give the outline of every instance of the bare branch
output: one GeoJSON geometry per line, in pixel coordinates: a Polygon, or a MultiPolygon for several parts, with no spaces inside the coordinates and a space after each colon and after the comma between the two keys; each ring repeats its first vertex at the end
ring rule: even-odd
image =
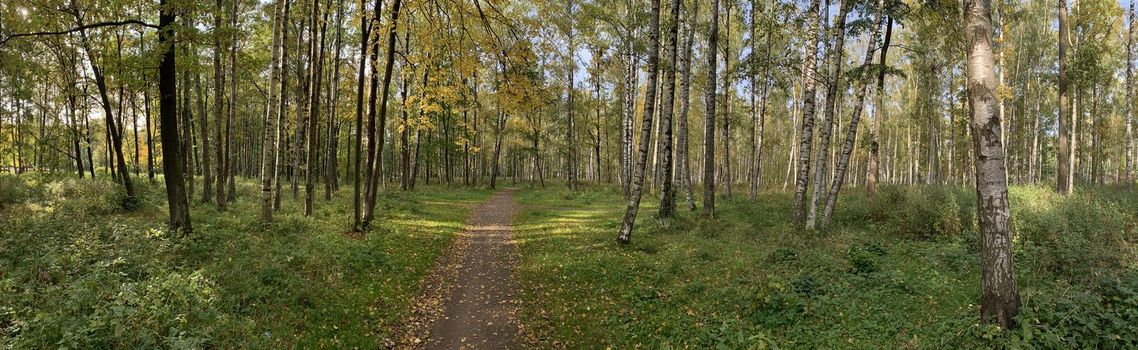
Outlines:
{"type": "Polygon", "coordinates": [[[85,25],[60,31],[49,31],[41,32],[21,33],[13,34],[3,38],[0,41],[0,46],[5,45],[9,40],[21,37],[38,36],[52,36],[69,34],[89,29],[112,26],[135,25],[158,29],[158,26],[141,21],[142,20],[130,20],[103,22],[85,25]]]}

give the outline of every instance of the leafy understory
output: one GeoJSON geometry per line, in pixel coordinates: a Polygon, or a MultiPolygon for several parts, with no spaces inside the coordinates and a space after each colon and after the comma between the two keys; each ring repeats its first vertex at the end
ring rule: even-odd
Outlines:
{"type": "Polygon", "coordinates": [[[348,234],[351,205],[349,193],[338,193],[332,202],[319,201],[316,216],[301,217],[298,202],[286,196],[277,221],[266,225],[257,222],[253,183],[239,182],[238,199],[224,213],[203,205],[194,206],[195,234],[183,239],[169,235],[162,224],[164,213],[161,185],[141,184],[141,209],[125,213],[117,203],[124,195],[114,184],[98,181],[60,180],[34,176],[0,177],[5,198],[0,214],[0,297],[0,348],[375,348],[383,345],[391,335],[392,324],[407,313],[409,300],[418,292],[420,278],[430,270],[441,251],[462,228],[467,211],[491,193],[484,190],[429,187],[414,193],[391,193],[380,196],[378,226],[364,235],[348,234]]]}
{"type": "Polygon", "coordinates": [[[518,194],[525,208],[516,226],[523,258],[519,268],[524,294],[523,320],[532,331],[529,341],[537,347],[587,347],[598,342],[621,348],[1044,348],[1130,348],[1138,345],[1138,263],[1134,227],[1138,205],[1131,188],[1107,187],[1066,198],[1039,187],[1012,188],[1016,269],[1024,305],[1019,328],[1005,331],[979,323],[979,249],[974,217],[975,196],[968,189],[887,187],[873,200],[856,193],[843,198],[834,222],[844,223],[819,232],[802,231],[787,219],[789,193],[763,193],[754,204],[743,198],[727,200],[714,221],[681,210],[680,218],[663,220],[647,215],[639,220],[638,238],[629,247],[613,244],[623,200],[616,189],[571,193],[531,190],[518,194]]]}

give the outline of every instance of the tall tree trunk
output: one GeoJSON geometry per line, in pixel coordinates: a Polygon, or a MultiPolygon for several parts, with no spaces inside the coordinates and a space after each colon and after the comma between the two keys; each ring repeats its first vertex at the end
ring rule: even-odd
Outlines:
{"type": "MultiPolygon", "coordinates": [[[[148,179],[152,181],[155,177],[154,164],[154,149],[152,137],[152,119],[151,108],[150,89],[148,88],[143,89],[143,107],[145,116],[145,120],[147,153],[147,161],[148,179]]],[[[206,145],[203,142],[203,150],[208,149],[206,145]]],[[[203,124],[206,120],[203,114],[202,119],[203,124]]],[[[207,170],[204,174],[210,174],[207,170]]],[[[203,158],[204,161],[209,158],[203,158]]]]}
{"type": "Polygon", "coordinates": [[[302,174],[302,159],[306,150],[305,136],[308,128],[307,116],[308,92],[308,71],[312,57],[310,56],[312,36],[308,35],[309,45],[305,45],[305,23],[309,21],[311,17],[304,17],[310,10],[314,3],[302,2],[301,12],[302,16],[297,21],[296,61],[296,75],[297,83],[295,87],[296,100],[294,130],[292,137],[290,149],[291,160],[290,173],[290,188],[293,199],[299,199],[299,181],[302,174]]]}
{"type": "Polygon", "coordinates": [[[308,130],[306,138],[306,157],[304,162],[305,184],[304,215],[311,216],[314,209],[314,201],[315,179],[319,172],[317,159],[319,154],[318,150],[320,109],[321,91],[324,51],[324,42],[326,30],[326,17],[322,20],[320,3],[316,2],[312,5],[310,32],[310,49],[309,53],[310,65],[308,83],[308,95],[307,114],[308,130]]]}
{"type": "MultiPolygon", "coordinates": [[[[575,59],[575,34],[572,25],[570,25],[566,34],[568,46],[567,57],[567,88],[566,92],[567,98],[566,102],[567,118],[566,141],[567,139],[567,174],[568,186],[570,190],[577,190],[577,173],[578,161],[575,137],[575,117],[574,113],[575,75],[576,64],[575,59]]],[[[573,0],[566,1],[567,11],[567,16],[573,21],[573,0]]]]}
{"type": "MultiPolygon", "coordinates": [[[[181,95],[178,106],[181,108],[181,123],[185,126],[180,133],[180,144],[182,148],[181,152],[183,165],[182,167],[186,183],[185,193],[194,193],[194,178],[193,163],[192,159],[194,150],[194,145],[191,133],[193,124],[190,101],[190,93],[189,84],[183,84],[181,90],[181,95]]],[[[190,80],[183,75],[185,81],[190,80]]]]}
{"type": "MultiPolygon", "coordinates": [[[[857,80],[856,100],[840,155],[835,168],[835,172],[825,204],[825,207],[818,226],[824,228],[828,225],[842,187],[856,140],[856,136],[868,89],[869,81],[863,77],[857,80]]],[[[872,63],[874,48],[878,41],[885,4],[884,0],[878,0],[873,24],[873,31],[867,41],[869,43],[861,68],[867,68],[872,63]]],[[[816,186],[822,186],[819,182],[816,186]]]]}
{"type": "MultiPolygon", "coordinates": [[[[417,119],[415,121],[415,148],[413,158],[412,172],[410,180],[410,190],[414,190],[418,173],[420,166],[420,149],[422,144],[421,139],[422,125],[422,121],[424,117],[424,113],[423,104],[426,103],[426,95],[430,69],[424,69],[423,79],[420,86],[419,107],[417,119]]],[[[427,168],[426,181],[429,183],[430,168],[427,168]]],[[[428,144],[430,139],[428,133],[428,144]]]]}
{"type": "Polygon", "coordinates": [[[714,217],[715,191],[715,179],[714,175],[715,157],[715,120],[716,96],[717,50],[719,26],[719,0],[712,0],[711,11],[711,18],[708,48],[707,52],[709,65],[707,79],[705,87],[706,93],[705,99],[706,103],[705,124],[703,181],[704,185],[704,202],[703,215],[707,217],[714,217]]]}
{"type": "MultiPolygon", "coordinates": [[[[756,101],[757,90],[757,76],[753,71],[748,77],[750,84],[750,106],[752,129],[750,132],[750,155],[748,163],[748,177],[747,181],[749,188],[749,199],[754,202],[757,198],[758,185],[757,158],[759,147],[756,147],[759,126],[758,117],[758,105],[756,101]]],[[[755,63],[758,52],[757,47],[758,38],[757,35],[757,21],[758,17],[757,13],[758,7],[757,2],[752,0],[750,14],[750,39],[751,61],[755,63]]]]}
{"type": "Polygon", "coordinates": [[[282,156],[287,156],[288,143],[284,139],[287,128],[285,124],[288,113],[287,103],[289,90],[288,89],[288,51],[287,47],[290,22],[290,0],[284,0],[284,6],[281,16],[281,35],[280,70],[279,75],[281,79],[279,90],[280,95],[276,118],[274,135],[273,174],[273,210],[279,210],[281,206],[281,176],[285,166],[282,156]]]}
{"type": "Polygon", "coordinates": [[[889,17],[885,24],[885,32],[884,39],[882,44],[877,75],[877,86],[876,97],[873,120],[871,127],[870,143],[867,169],[866,188],[867,194],[871,196],[875,195],[878,181],[880,174],[879,166],[880,161],[879,156],[881,140],[881,124],[885,115],[885,76],[887,69],[887,54],[891,39],[893,18],[889,17]]]}
{"type": "MultiPolygon", "coordinates": [[[[227,176],[223,180],[227,181],[228,188],[226,192],[225,200],[231,202],[235,200],[235,172],[233,168],[233,121],[236,117],[237,101],[237,51],[238,39],[236,35],[230,34],[230,41],[231,39],[229,62],[230,75],[231,79],[228,81],[230,85],[229,96],[228,111],[225,124],[224,153],[224,172],[227,176]]],[[[238,30],[238,1],[231,0],[230,26],[232,30],[238,30]]]]}
{"type": "MultiPolygon", "coordinates": [[[[495,144],[494,142],[491,176],[489,187],[492,189],[496,187],[496,182],[500,172],[500,158],[506,120],[506,113],[502,108],[502,104],[499,97],[497,116],[497,122],[495,126],[495,144]]],[[[499,61],[500,71],[497,84],[500,90],[503,83],[502,80],[506,79],[505,75],[506,73],[505,61],[500,56],[499,61]]]]}
{"type": "Polygon", "coordinates": [[[690,164],[688,118],[690,107],[690,92],[694,35],[698,13],[699,0],[693,0],[691,8],[685,21],[685,36],[683,54],[680,64],[682,76],[680,86],[680,108],[677,120],[678,133],[677,140],[677,169],[679,173],[680,189],[684,194],[688,210],[692,211],[696,210],[692,185],[690,164]]]}
{"type": "MultiPolygon", "coordinates": [[[[73,136],[73,145],[74,159],[76,163],[78,175],[80,179],[84,178],[85,166],[84,168],[82,153],[80,145],[80,136],[78,127],[76,111],[77,107],[77,96],[73,93],[68,93],[67,99],[68,101],[68,110],[69,122],[71,125],[71,129],[73,136]]],[[[75,83],[74,78],[71,83],[75,83]]]]}
{"type": "MultiPolygon", "coordinates": [[[[211,160],[208,115],[205,104],[201,82],[200,74],[194,72],[195,96],[199,118],[199,134],[202,140],[202,148],[201,157],[202,165],[201,169],[203,177],[202,195],[201,200],[204,203],[211,203],[213,191],[213,173],[211,164],[211,160]]],[[[192,128],[192,125],[187,125],[186,128],[192,128]]]]}
{"type": "Polygon", "coordinates": [[[723,57],[724,55],[723,94],[723,111],[722,115],[723,125],[723,165],[720,176],[724,182],[725,196],[729,200],[733,195],[733,177],[731,163],[731,136],[730,131],[732,98],[735,94],[730,64],[731,51],[730,50],[730,41],[731,35],[730,30],[732,2],[725,2],[725,9],[724,26],[726,30],[726,35],[722,37],[724,44],[723,57]]]}
{"type": "Polygon", "coordinates": [[[163,156],[163,167],[169,210],[171,230],[179,231],[184,236],[192,232],[187,195],[183,188],[184,184],[181,156],[181,149],[178,144],[177,100],[175,48],[175,15],[167,4],[167,0],[161,0],[159,22],[159,48],[165,48],[159,67],[159,83],[160,105],[159,112],[161,117],[160,134],[163,156]]]}
{"type": "Polygon", "coordinates": [[[278,96],[281,79],[281,52],[283,48],[281,37],[281,28],[288,24],[283,23],[281,14],[283,7],[281,2],[277,1],[273,3],[273,33],[271,46],[270,77],[270,83],[263,129],[262,134],[261,161],[260,173],[261,179],[261,202],[260,221],[265,222],[272,221],[273,207],[273,174],[274,164],[273,160],[276,128],[275,123],[277,116],[278,96]]]}
{"type": "MultiPolygon", "coordinates": [[[[401,100],[400,141],[400,190],[405,191],[410,190],[410,170],[411,166],[410,151],[410,126],[408,106],[409,84],[410,77],[409,74],[401,74],[402,83],[402,87],[400,92],[401,100]]],[[[400,70],[410,70],[410,64],[405,61],[404,65],[400,70]]]]}
{"type": "Polygon", "coordinates": [[[601,152],[603,114],[602,109],[604,105],[601,101],[603,101],[603,96],[601,91],[602,79],[600,72],[602,72],[601,59],[605,51],[598,47],[594,47],[594,52],[593,57],[599,58],[594,60],[596,72],[594,74],[594,89],[596,96],[596,119],[594,125],[594,132],[593,147],[595,172],[594,181],[598,183],[603,181],[601,152]]]}
{"type": "Polygon", "coordinates": [[[669,23],[666,36],[667,45],[664,49],[662,67],[664,74],[664,79],[662,83],[662,93],[660,115],[660,121],[663,158],[660,177],[662,182],[661,196],[658,217],[669,218],[675,216],[675,192],[673,186],[672,119],[674,109],[676,68],[678,48],[680,1],[673,0],[671,6],[669,23]]]}
{"type": "Polygon", "coordinates": [[[621,139],[622,175],[622,192],[626,198],[630,198],[632,172],[633,122],[635,105],[635,101],[638,96],[638,79],[637,58],[633,47],[631,43],[631,37],[635,34],[630,33],[625,46],[627,67],[626,67],[624,84],[625,90],[625,101],[621,127],[622,131],[621,139]]]}
{"type": "Polygon", "coordinates": [[[1087,161],[1090,175],[1087,182],[1093,185],[1101,184],[1100,174],[1101,168],[1101,146],[1098,141],[1099,133],[1098,127],[1099,111],[1098,107],[1099,103],[1099,86],[1097,82],[1093,82],[1090,96],[1091,100],[1090,117],[1088,118],[1089,128],[1087,137],[1090,148],[1087,161]]]}
{"type": "Polygon", "coordinates": [[[224,136],[222,132],[224,100],[224,76],[221,56],[222,52],[222,0],[215,1],[213,33],[214,46],[213,55],[213,69],[214,79],[213,84],[214,100],[213,98],[215,120],[214,131],[216,139],[216,150],[215,154],[217,162],[216,169],[216,196],[218,209],[222,211],[226,210],[226,178],[224,164],[224,136]]]}
{"type": "MultiPolygon", "coordinates": [[[[365,13],[360,20],[361,28],[359,64],[357,74],[355,122],[354,153],[354,171],[352,172],[353,184],[353,232],[360,232],[362,220],[361,199],[361,185],[362,141],[365,130],[363,121],[365,90],[365,70],[368,60],[368,45],[372,23],[376,19],[368,18],[365,13]]],[[[369,123],[368,134],[369,143],[374,139],[374,123],[369,123]]],[[[367,170],[368,176],[364,178],[370,182],[371,174],[371,162],[375,161],[369,158],[369,162],[367,170]]],[[[371,57],[376,58],[378,54],[371,52],[371,57]]],[[[371,66],[376,67],[379,66],[373,61],[371,66]]],[[[370,151],[369,157],[375,153],[370,151]]],[[[374,117],[373,113],[368,117],[374,117]]],[[[378,70],[373,68],[373,72],[378,70]]]]}
{"type": "Polygon", "coordinates": [[[1129,184],[1131,179],[1133,167],[1133,137],[1132,133],[1133,115],[1133,96],[1134,44],[1134,22],[1135,20],[1134,1],[1129,2],[1127,29],[1126,56],[1127,58],[1126,79],[1126,103],[1124,120],[1125,124],[1125,147],[1124,151],[1125,163],[1124,174],[1123,179],[1129,184]]]}
{"type": "MultiPolygon", "coordinates": [[[[651,135],[656,94],[656,88],[660,51],[660,0],[652,0],[652,15],[650,33],[651,50],[649,54],[647,91],[642,116],[643,120],[639,148],[639,155],[632,181],[631,197],[623,219],[617,242],[628,245],[631,239],[631,235],[642,196],[642,190],[648,159],[648,151],[651,135]]],[[[718,0],[713,0],[717,7],[718,0]]],[[[713,15],[713,24],[715,21],[715,15],[713,15]]]]}
{"type": "MultiPolygon", "coordinates": [[[[380,117],[378,124],[378,133],[373,133],[375,126],[373,111],[376,107],[374,98],[369,98],[371,106],[369,113],[368,138],[368,155],[369,159],[368,166],[372,176],[367,177],[369,192],[368,190],[363,222],[361,228],[368,229],[373,218],[379,179],[382,175],[377,171],[382,159],[378,157],[383,154],[383,138],[385,134],[389,88],[393,68],[398,19],[402,0],[394,0],[392,11],[391,24],[388,31],[386,58],[378,113],[380,117]]],[[[372,95],[375,95],[376,72],[378,53],[378,42],[373,45],[372,62],[372,95]]],[[[381,13],[381,0],[376,0],[374,20],[378,23],[381,13]]]]}
{"type": "Polygon", "coordinates": [[[339,143],[339,124],[337,110],[339,103],[340,72],[342,44],[344,0],[337,0],[334,46],[333,66],[331,74],[332,82],[329,86],[329,103],[327,133],[325,152],[324,173],[324,200],[331,200],[333,191],[338,187],[338,156],[337,151],[339,143]]]}
{"type": "MultiPolygon", "coordinates": [[[[136,176],[140,175],[141,162],[140,161],[140,139],[138,131],[137,113],[138,115],[137,106],[135,100],[135,95],[133,91],[131,94],[131,117],[132,129],[134,140],[134,168],[136,176]]],[[[41,123],[41,139],[43,131],[42,127],[43,123],[41,123]]],[[[144,91],[150,87],[144,85],[144,91]]],[[[191,130],[191,127],[187,127],[187,130],[191,130]]],[[[188,192],[192,193],[192,189],[188,192]]],[[[187,94],[187,101],[188,99],[188,92],[187,94]]]]}
{"type": "Polygon", "coordinates": [[[795,219],[799,222],[805,222],[806,218],[805,198],[809,179],[811,150],[813,138],[812,132],[814,124],[815,102],[815,69],[817,58],[817,47],[822,35],[820,31],[822,20],[818,13],[820,5],[820,0],[812,0],[806,16],[808,22],[807,39],[807,44],[804,48],[803,79],[802,78],[803,95],[802,114],[800,130],[799,151],[795,186],[794,211],[795,219]]]}
{"type": "Polygon", "coordinates": [[[1073,187],[1073,175],[1072,171],[1073,157],[1073,142],[1070,138],[1074,135],[1072,131],[1071,112],[1069,106],[1067,64],[1066,52],[1069,39],[1069,24],[1067,18],[1066,0],[1058,0],[1058,59],[1059,63],[1058,74],[1058,91],[1059,95],[1058,110],[1057,181],[1056,191],[1062,194],[1071,194],[1073,187]]]}
{"type": "MultiPolygon", "coordinates": [[[[844,93],[844,89],[840,88],[841,80],[844,49],[845,23],[851,4],[849,0],[841,1],[839,13],[831,30],[832,40],[834,44],[833,49],[828,55],[831,65],[828,82],[822,123],[818,156],[816,160],[814,182],[814,191],[811,197],[805,225],[808,230],[816,227],[818,205],[825,202],[823,198],[826,178],[829,174],[826,169],[829,161],[831,134],[836,123],[834,116],[840,94],[844,93]]],[[[866,52],[872,52],[871,48],[866,52]]]]}
{"type": "Polygon", "coordinates": [[[1010,218],[1006,173],[1004,167],[1004,150],[999,138],[1001,122],[996,114],[997,101],[992,43],[991,10],[989,0],[968,0],[967,5],[966,34],[968,38],[968,93],[970,101],[975,159],[978,218],[981,238],[981,322],[994,323],[1006,329],[1013,328],[1020,304],[1015,279],[1009,222],[1010,218]]]}
{"type": "MultiPolygon", "coordinates": [[[[121,131],[112,112],[105,79],[102,71],[96,63],[89,45],[86,30],[79,30],[82,46],[88,57],[88,61],[91,68],[104,112],[109,140],[110,151],[117,162],[117,168],[120,169],[118,178],[124,186],[128,197],[133,198],[137,197],[135,189],[126,167],[126,162],[122,150],[122,138],[121,131]]],[[[21,172],[24,165],[19,148],[17,152],[18,164],[15,168],[17,173],[21,172]]],[[[76,21],[79,28],[84,26],[82,19],[77,17],[76,21]]],[[[17,119],[14,124],[17,128],[19,134],[19,123],[17,119]]],[[[109,165],[115,163],[108,160],[109,165]]],[[[18,109],[23,104],[17,104],[18,109]]],[[[18,111],[17,117],[22,113],[18,111]]],[[[116,173],[112,169],[112,175],[116,173]]]]}

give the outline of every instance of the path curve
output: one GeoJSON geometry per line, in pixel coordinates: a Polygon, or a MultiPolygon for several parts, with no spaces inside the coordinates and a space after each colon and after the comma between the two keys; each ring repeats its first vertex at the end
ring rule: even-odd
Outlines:
{"type": "Polygon", "coordinates": [[[504,189],[474,209],[467,223],[466,228],[440,260],[432,274],[424,281],[423,294],[416,300],[412,317],[401,331],[399,348],[438,349],[507,349],[520,348],[517,314],[519,305],[517,285],[513,277],[517,262],[516,248],[512,235],[512,223],[518,211],[512,189],[504,189]]]}

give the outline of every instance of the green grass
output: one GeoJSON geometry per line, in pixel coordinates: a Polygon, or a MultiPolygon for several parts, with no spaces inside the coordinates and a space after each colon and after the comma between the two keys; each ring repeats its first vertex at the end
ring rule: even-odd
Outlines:
{"type": "MultiPolygon", "coordinates": [[[[1038,186],[1011,189],[1016,269],[1023,305],[1018,328],[1007,330],[978,324],[979,265],[974,196],[970,189],[938,187],[885,187],[876,198],[865,198],[857,188],[843,196],[830,229],[814,232],[800,230],[789,220],[791,195],[780,192],[763,193],[755,203],[740,197],[719,202],[717,219],[702,219],[682,208],[677,219],[655,219],[656,199],[646,195],[631,245],[617,245],[615,238],[626,204],[615,187],[593,187],[573,193],[553,184],[547,190],[525,189],[515,193],[523,208],[514,226],[521,256],[517,274],[522,294],[521,316],[527,344],[540,348],[902,348],[1043,348],[1138,348],[1138,192],[1129,187],[1082,188],[1076,196],[1062,197],[1038,186]]],[[[225,213],[198,203],[192,209],[195,233],[187,238],[172,237],[165,232],[165,201],[161,183],[140,182],[139,209],[124,213],[121,187],[109,182],[70,180],[35,174],[21,177],[0,176],[0,348],[385,348],[423,277],[459,230],[473,206],[489,197],[492,191],[427,186],[411,194],[385,190],[378,204],[377,228],[363,237],[345,234],[351,218],[350,190],[346,188],[331,201],[318,200],[315,216],[302,217],[301,203],[286,193],[284,206],[270,225],[258,224],[254,182],[240,182],[238,199],[225,213]]]]}
{"type": "Polygon", "coordinates": [[[527,190],[517,193],[524,210],[516,223],[522,258],[518,272],[523,290],[522,321],[528,326],[532,345],[539,347],[593,348],[611,345],[616,348],[857,348],[959,348],[1016,347],[1039,348],[1110,347],[1118,339],[1137,343],[1134,321],[1138,321],[1138,293],[1120,294],[1133,304],[1116,307],[1100,298],[1078,299],[1072,294],[1098,295],[1100,288],[1082,278],[1082,272],[1103,278],[1135,272],[1133,220],[1133,191],[1110,200],[1093,201],[1094,193],[1070,200],[1044,196],[1046,189],[1016,188],[1012,193],[1018,221],[1016,256],[1020,290],[1025,296],[1024,331],[1006,332],[979,324],[979,262],[971,193],[966,189],[932,189],[926,192],[892,189],[872,201],[857,193],[843,197],[831,228],[821,232],[800,231],[789,221],[791,196],[784,193],[763,193],[755,204],[742,197],[721,201],[716,220],[701,219],[681,208],[677,219],[657,220],[655,199],[646,195],[630,246],[620,246],[614,242],[626,204],[616,188],[601,187],[579,192],[527,190]],[[1070,233],[1088,235],[1093,227],[1114,231],[1117,240],[1090,239],[1086,245],[1028,243],[1024,237],[1070,233]],[[1093,215],[1055,211],[1055,207],[1083,208],[1092,201],[1091,213],[1127,213],[1117,217],[1125,226],[1093,215]],[[1115,260],[1097,265],[1077,259],[1057,259],[1065,254],[1082,256],[1114,254],[1115,260]],[[1109,323],[1122,331],[1103,328],[1100,335],[1077,333],[1109,323]],[[1071,316],[1087,318],[1087,324],[1070,323],[1071,316]],[[1027,333],[1052,335],[1053,343],[1027,333]],[[1076,268],[1080,273],[1065,273],[1063,267],[1076,268]],[[1117,323],[1102,315],[1120,315],[1117,323]]]}
{"type": "Polygon", "coordinates": [[[115,209],[117,186],[103,182],[47,179],[30,176],[20,179],[6,178],[0,192],[22,192],[21,199],[0,206],[0,325],[0,348],[380,348],[391,334],[393,323],[408,312],[408,302],[418,293],[418,283],[463,224],[470,209],[490,195],[490,191],[428,186],[411,194],[383,191],[378,204],[377,228],[362,237],[345,234],[351,223],[351,192],[348,186],[329,202],[318,197],[315,215],[303,218],[301,203],[286,193],[283,207],[270,225],[258,224],[254,182],[240,182],[237,200],[226,213],[198,203],[192,207],[194,234],[186,239],[171,237],[164,231],[165,212],[162,185],[140,181],[141,209],[127,213],[115,209]]]}

